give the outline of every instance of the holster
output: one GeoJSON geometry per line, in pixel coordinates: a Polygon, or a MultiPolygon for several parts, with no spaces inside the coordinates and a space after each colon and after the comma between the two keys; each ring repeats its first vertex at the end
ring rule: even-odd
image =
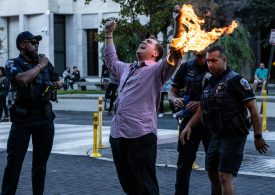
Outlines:
{"type": "Polygon", "coordinates": [[[52,110],[52,106],[51,103],[46,103],[46,104],[39,106],[35,107],[31,107],[27,108],[13,104],[10,108],[10,118],[11,122],[21,123],[28,122],[34,120],[47,120],[51,121],[54,120],[55,116],[55,115],[52,110]]]}

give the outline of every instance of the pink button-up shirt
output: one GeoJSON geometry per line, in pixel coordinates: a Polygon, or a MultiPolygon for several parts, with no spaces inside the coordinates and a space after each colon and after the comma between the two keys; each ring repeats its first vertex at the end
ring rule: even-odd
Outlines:
{"type": "Polygon", "coordinates": [[[141,67],[135,70],[134,74],[129,78],[121,92],[120,91],[129,73],[131,64],[122,62],[117,59],[116,51],[113,45],[105,46],[105,62],[108,68],[119,80],[119,94],[117,100],[117,108],[111,124],[111,136],[114,138],[124,137],[122,138],[135,138],[140,137],[149,133],[153,133],[157,134],[157,112],[160,101],[160,93],[164,83],[168,80],[175,70],[177,66],[173,66],[166,63],[166,59],[160,62],[150,61],[145,61],[145,64],[141,67]]]}

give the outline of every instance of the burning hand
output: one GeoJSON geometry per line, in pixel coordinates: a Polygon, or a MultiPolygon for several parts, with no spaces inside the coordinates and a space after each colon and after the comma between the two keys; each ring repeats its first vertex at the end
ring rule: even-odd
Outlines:
{"type": "Polygon", "coordinates": [[[208,32],[205,32],[201,27],[205,22],[205,20],[198,17],[195,13],[191,5],[182,5],[181,7],[177,5],[175,8],[174,16],[175,21],[175,25],[174,36],[171,42],[171,48],[177,51],[181,51],[181,53],[191,51],[201,51],[205,49],[208,45],[214,42],[224,33],[228,34],[232,33],[238,25],[236,21],[232,21],[231,25],[226,27],[220,28],[215,28],[208,32]]]}
{"type": "MultiPolygon", "coordinates": [[[[181,14],[182,16],[181,7],[178,5],[177,4],[174,8],[173,16],[174,20],[174,28],[173,39],[176,38],[180,37],[182,32],[184,31],[183,26],[181,22],[181,14]]],[[[167,58],[167,62],[172,65],[174,65],[178,64],[184,53],[183,52],[183,47],[179,48],[176,48],[171,45],[170,46],[170,51],[167,58]]]]}
{"type": "Polygon", "coordinates": [[[181,8],[181,6],[180,5],[176,5],[174,8],[173,17],[175,21],[180,22],[181,8]]]}

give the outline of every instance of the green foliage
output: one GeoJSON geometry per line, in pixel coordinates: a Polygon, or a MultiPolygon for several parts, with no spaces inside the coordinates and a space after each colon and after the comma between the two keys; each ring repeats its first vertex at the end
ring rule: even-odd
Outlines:
{"type": "MultiPolygon", "coordinates": [[[[163,43],[168,44],[168,38],[171,33],[166,30],[173,26],[173,20],[172,15],[173,9],[176,4],[192,4],[195,11],[199,17],[204,18],[206,23],[202,28],[207,31],[209,31],[215,27],[223,27],[228,25],[231,23],[234,14],[232,10],[236,10],[237,7],[240,7],[240,2],[238,1],[223,2],[222,4],[217,4],[215,0],[204,1],[186,0],[176,1],[178,0],[150,0],[152,1],[144,0],[112,0],[121,6],[120,17],[117,21],[117,26],[114,35],[114,39],[119,59],[123,61],[130,62],[136,59],[136,50],[141,41],[149,34],[153,34],[156,35],[161,32],[164,38],[163,43]],[[148,17],[147,23],[141,25],[140,16],[143,15],[148,17]]],[[[249,46],[249,37],[244,27],[241,24],[232,35],[224,35],[216,44],[220,44],[224,46],[228,52],[229,56],[229,64],[234,70],[239,71],[244,64],[253,64],[254,57],[250,47],[249,46]]],[[[100,41],[104,41],[104,32],[100,32],[100,41]]],[[[105,24],[106,20],[102,22],[105,24]]]]}
{"type": "Polygon", "coordinates": [[[105,92],[106,91],[96,90],[88,90],[84,91],[80,90],[58,90],[57,93],[59,95],[75,94],[104,94],[105,92]]]}
{"type": "MultiPolygon", "coordinates": [[[[131,62],[135,60],[136,60],[136,51],[138,46],[145,37],[147,32],[147,31],[146,27],[140,24],[139,21],[134,21],[130,22],[123,18],[119,18],[121,19],[116,19],[117,23],[117,26],[115,31],[114,32],[114,40],[116,47],[118,58],[123,61],[127,62],[131,62]]],[[[100,41],[104,41],[104,31],[102,31],[101,33],[100,31],[99,39],[100,41]]],[[[105,24],[108,20],[105,20],[101,23],[105,24]]]]}
{"type": "Polygon", "coordinates": [[[89,4],[92,0],[85,0],[85,4],[89,4]]]}
{"type": "Polygon", "coordinates": [[[239,10],[238,14],[242,19],[244,23],[248,26],[250,31],[255,32],[257,32],[264,28],[267,28],[274,27],[275,22],[274,11],[275,5],[275,1],[273,0],[248,0],[246,6],[239,10]]]}
{"type": "Polygon", "coordinates": [[[275,2],[274,0],[248,0],[246,5],[244,7],[237,11],[238,16],[240,17],[242,21],[251,33],[261,32],[262,35],[266,35],[262,41],[263,41],[263,46],[267,46],[271,29],[275,27],[275,18],[274,14],[275,2]]]}
{"type": "Polygon", "coordinates": [[[254,57],[252,49],[249,46],[249,36],[245,28],[241,23],[236,30],[231,34],[222,36],[214,45],[217,44],[221,45],[226,49],[228,58],[228,65],[233,69],[238,72],[240,71],[243,66],[247,65],[252,66],[254,63],[254,57]]]}

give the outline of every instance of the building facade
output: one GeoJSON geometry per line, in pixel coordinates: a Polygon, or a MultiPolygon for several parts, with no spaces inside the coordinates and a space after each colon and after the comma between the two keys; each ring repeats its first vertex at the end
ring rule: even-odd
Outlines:
{"type": "Polygon", "coordinates": [[[7,59],[17,57],[19,53],[16,47],[16,37],[20,32],[28,30],[35,35],[40,35],[43,37],[38,52],[46,54],[53,63],[60,75],[61,75],[66,66],[78,66],[82,77],[99,77],[101,73],[102,62],[101,57],[101,49],[104,43],[99,43],[96,39],[98,33],[103,30],[101,23],[102,19],[113,17],[117,17],[120,9],[119,5],[109,0],[93,0],[89,4],[85,4],[85,0],[1,0],[0,13],[0,26],[4,27],[4,31],[0,31],[0,37],[3,41],[3,47],[1,50],[0,66],[4,65],[7,59]]]}

